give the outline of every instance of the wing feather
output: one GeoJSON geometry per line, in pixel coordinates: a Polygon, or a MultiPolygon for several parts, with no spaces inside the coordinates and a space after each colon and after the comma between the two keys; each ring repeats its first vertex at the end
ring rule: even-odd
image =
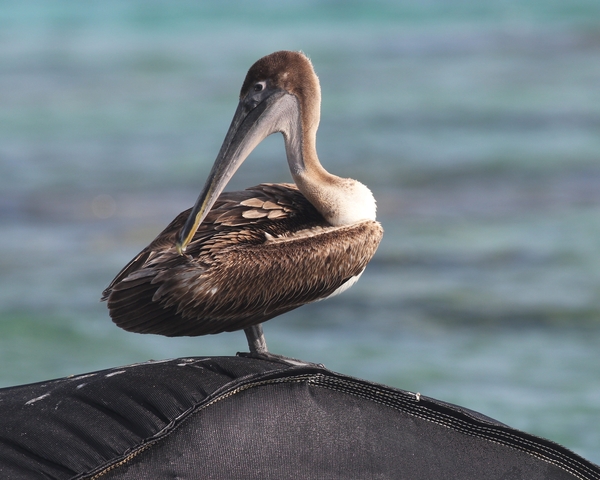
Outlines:
{"type": "Polygon", "coordinates": [[[103,293],[113,321],[126,330],[172,336],[194,336],[241,329],[257,324],[305,304],[329,296],[347,281],[361,273],[375,252],[383,234],[380,224],[370,220],[343,227],[331,227],[292,184],[263,184],[243,191],[222,194],[188,246],[187,253],[182,256],[176,253],[174,246],[177,235],[189,215],[189,210],[183,212],[145,249],[126,265],[103,293]]]}

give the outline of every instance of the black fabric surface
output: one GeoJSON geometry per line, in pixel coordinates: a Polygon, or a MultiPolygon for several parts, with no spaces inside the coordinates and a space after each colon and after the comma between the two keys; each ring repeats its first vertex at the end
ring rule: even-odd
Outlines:
{"type": "Polygon", "coordinates": [[[180,359],[140,364],[30,385],[0,389],[0,479],[254,479],[395,479],[407,478],[447,479],[600,479],[600,468],[555,443],[513,429],[473,411],[408,392],[340,375],[315,365],[297,366],[239,357],[180,359]]]}

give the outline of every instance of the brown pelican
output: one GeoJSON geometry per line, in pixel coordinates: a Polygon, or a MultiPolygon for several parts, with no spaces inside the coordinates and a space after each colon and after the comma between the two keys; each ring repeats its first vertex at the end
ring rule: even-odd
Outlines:
{"type": "Polygon", "coordinates": [[[103,293],[114,323],[128,331],[175,336],[195,336],[244,329],[252,355],[268,355],[261,323],[300,306],[337,294],[355,283],[376,251],[383,234],[382,226],[375,221],[376,205],[371,191],[358,181],[338,177],[327,172],[320,163],[316,151],[316,134],[320,118],[320,84],[309,59],[300,52],[279,51],[259,59],[247,73],[233,120],[201,194],[193,208],[182,213],[119,273],[103,293]],[[238,167],[264,138],[275,132],[283,133],[288,164],[295,184],[262,184],[240,192],[221,193],[238,167]]]}

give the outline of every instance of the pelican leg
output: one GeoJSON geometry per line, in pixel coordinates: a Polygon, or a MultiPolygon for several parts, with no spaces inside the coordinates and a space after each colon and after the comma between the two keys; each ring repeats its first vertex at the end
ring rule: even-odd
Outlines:
{"type": "MultiPolygon", "coordinates": [[[[250,351],[249,353],[237,353],[238,356],[252,358],[256,358],[269,361],[282,363],[293,366],[310,366],[315,364],[286,357],[268,352],[268,351],[261,323],[244,329],[247,339],[250,351]]],[[[323,367],[323,365],[319,365],[319,367],[323,367]]]]}
{"type": "Polygon", "coordinates": [[[267,346],[263,331],[262,324],[258,324],[244,329],[247,339],[249,347],[250,353],[256,355],[263,355],[268,353],[267,346]]]}

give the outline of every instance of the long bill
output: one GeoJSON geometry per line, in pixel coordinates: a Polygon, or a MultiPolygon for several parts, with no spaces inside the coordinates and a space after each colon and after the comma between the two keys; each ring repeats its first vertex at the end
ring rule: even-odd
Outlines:
{"type": "Polygon", "coordinates": [[[180,232],[176,245],[177,250],[180,255],[184,253],[200,225],[235,172],[256,146],[269,135],[279,130],[276,119],[278,116],[276,106],[278,102],[286,93],[281,90],[277,90],[255,106],[242,99],[237,108],[227,134],[202,191],[199,196],[184,226],[180,232]]]}

